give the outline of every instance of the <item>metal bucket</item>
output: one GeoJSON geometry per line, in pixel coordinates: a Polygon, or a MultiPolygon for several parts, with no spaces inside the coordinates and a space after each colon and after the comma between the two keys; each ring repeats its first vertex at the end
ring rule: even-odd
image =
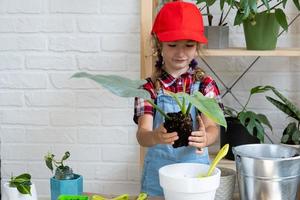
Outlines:
{"type": "Polygon", "coordinates": [[[241,200],[295,200],[300,199],[300,160],[299,151],[295,148],[272,144],[251,144],[247,145],[243,145],[232,148],[234,153],[238,178],[238,183],[241,200]]]}

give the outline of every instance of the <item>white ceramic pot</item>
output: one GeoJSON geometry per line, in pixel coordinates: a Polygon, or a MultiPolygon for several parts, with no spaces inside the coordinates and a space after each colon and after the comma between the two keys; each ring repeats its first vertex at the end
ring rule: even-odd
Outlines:
{"type": "Polygon", "coordinates": [[[29,194],[24,195],[24,194],[19,193],[19,192],[16,188],[10,187],[9,188],[9,183],[4,183],[2,192],[2,200],[37,200],[37,196],[36,189],[34,184],[31,185],[31,195],[29,194]]]}
{"type": "Polygon", "coordinates": [[[179,163],[165,166],[159,169],[159,178],[160,184],[164,192],[165,200],[214,200],[215,195],[216,191],[219,186],[220,182],[220,171],[217,167],[214,171],[211,176],[208,177],[198,178],[195,177],[199,174],[206,174],[210,166],[205,164],[187,163],[179,163]]]}

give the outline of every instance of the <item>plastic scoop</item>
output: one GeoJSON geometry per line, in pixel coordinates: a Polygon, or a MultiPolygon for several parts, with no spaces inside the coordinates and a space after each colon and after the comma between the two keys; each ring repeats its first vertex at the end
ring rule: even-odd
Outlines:
{"type": "MultiPolygon", "coordinates": [[[[111,200],[129,200],[129,195],[128,194],[124,194],[122,195],[121,195],[112,199],[111,200]]],[[[92,200],[109,200],[109,199],[103,197],[99,195],[93,195],[92,198],[92,200]]]]}
{"type": "Polygon", "coordinates": [[[229,144],[225,144],[219,151],[217,155],[210,166],[210,167],[206,175],[200,174],[196,177],[199,178],[210,176],[219,162],[228,152],[229,146],[229,144]]]}
{"type": "Polygon", "coordinates": [[[146,200],[148,195],[145,193],[140,193],[136,200],[146,200]]]}

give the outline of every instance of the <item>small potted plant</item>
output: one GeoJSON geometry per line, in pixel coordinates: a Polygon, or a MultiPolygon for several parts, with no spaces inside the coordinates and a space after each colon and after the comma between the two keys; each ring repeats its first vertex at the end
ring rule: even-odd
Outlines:
{"type": "Polygon", "coordinates": [[[237,146],[244,144],[259,143],[264,143],[264,137],[266,136],[271,142],[271,140],[265,132],[265,128],[264,125],[270,128],[272,132],[272,127],[269,121],[265,115],[254,112],[247,109],[247,106],[253,94],[262,93],[266,90],[260,89],[262,87],[258,86],[251,89],[249,96],[246,103],[239,112],[232,108],[225,106],[225,113],[228,126],[226,130],[221,128],[221,146],[225,145],[227,142],[230,146],[230,150],[226,156],[227,159],[234,160],[234,156],[232,152],[231,148],[237,146]]]}
{"type": "Polygon", "coordinates": [[[27,173],[24,173],[15,177],[13,176],[12,175],[9,181],[3,185],[3,190],[2,199],[5,200],[37,200],[37,196],[35,186],[31,181],[31,175],[27,173]]]}
{"type": "Polygon", "coordinates": [[[44,156],[44,158],[46,165],[51,171],[53,174],[54,167],[56,168],[54,176],[50,179],[51,196],[51,200],[57,200],[57,199],[61,194],[72,195],[81,195],[83,191],[83,179],[81,175],[75,174],[74,174],[72,169],[68,166],[64,164],[64,160],[65,161],[70,157],[70,153],[67,151],[60,160],[56,160],[54,154],[50,153],[44,156]]]}
{"type": "Polygon", "coordinates": [[[199,9],[207,19],[208,24],[205,28],[205,34],[208,40],[207,48],[212,49],[219,49],[228,48],[229,42],[229,27],[227,24],[226,20],[230,12],[233,7],[233,5],[229,4],[228,8],[224,10],[225,1],[229,1],[227,0],[220,1],[220,6],[221,15],[216,24],[213,23],[214,17],[210,10],[211,6],[212,6],[219,1],[213,0],[196,0],[196,4],[199,8],[199,9]]]}
{"type": "Polygon", "coordinates": [[[200,92],[196,92],[193,94],[188,94],[184,92],[174,93],[168,92],[169,95],[172,96],[177,103],[179,112],[173,113],[166,113],[160,108],[152,101],[149,93],[145,90],[140,88],[145,81],[141,80],[131,80],[120,76],[112,75],[95,75],[83,72],[80,72],[73,75],[72,77],[79,78],[87,78],[95,81],[107,89],[114,94],[121,97],[140,97],[147,100],[165,119],[164,125],[168,132],[177,131],[179,138],[173,145],[174,149],[175,148],[188,145],[188,139],[193,129],[192,124],[192,120],[190,116],[190,111],[193,106],[199,110],[202,113],[213,120],[216,123],[226,127],[226,121],[222,110],[219,106],[215,99],[203,96],[200,92]]]}
{"type": "MultiPolygon", "coordinates": [[[[286,30],[288,29],[288,25],[286,17],[284,10],[288,1],[286,0],[280,1],[270,0],[266,0],[258,1],[254,0],[252,1],[244,0],[232,1],[230,0],[225,2],[232,6],[234,6],[237,10],[234,22],[234,25],[239,25],[243,23],[245,37],[247,49],[252,50],[271,50],[276,48],[277,38],[279,30],[279,26],[286,30]]],[[[300,11],[300,4],[299,0],[293,0],[294,4],[296,8],[300,11]]]]}
{"type": "Polygon", "coordinates": [[[274,87],[270,86],[260,86],[260,89],[266,91],[270,90],[280,99],[278,100],[273,98],[269,96],[266,96],[266,99],[284,113],[290,118],[294,119],[294,121],[289,123],[285,128],[282,135],[281,139],[281,143],[283,144],[292,145],[295,147],[299,147],[300,141],[300,108],[297,107],[293,102],[288,99],[282,94],[274,87]]]}

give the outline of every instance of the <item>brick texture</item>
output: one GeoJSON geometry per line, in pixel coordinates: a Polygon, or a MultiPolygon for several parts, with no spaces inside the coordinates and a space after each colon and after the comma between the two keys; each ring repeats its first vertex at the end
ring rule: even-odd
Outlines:
{"type": "MultiPolygon", "coordinates": [[[[92,73],[117,74],[135,79],[139,79],[140,69],[140,0],[76,0],[1,0],[0,5],[0,123],[1,145],[1,177],[3,182],[9,179],[11,174],[31,173],[40,198],[49,196],[49,179],[52,175],[43,162],[43,157],[49,150],[60,158],[67,149],[71,154],[68,164],[78,173],[84,176],[84,191],[120,194],[124,193],[135,194],[139,192],[140,175],[139,168],[139,147],[135,136],[136,126],[132,120],[133,108],[133,99],[128,99],[116,97],[92,81],[81,79],[70,79],[71,75],[79,71],[88,71],[92,73]]],[[[279,58],[262,58],[232,90],[242,102],[246,102],[250,88],[259,84],[272,84],[295,102],[300,102],[300,80],[300,58],[277,57],[279,58]]],[[[209,62],[226,84],[230,85],[254,58],[242,57],[208,58],[209,62]]],[[[265,101],[264,95],[257,95],[249,104],[250,108],[267,114],[274,128],[272,137],[278,141],[285,125],[289,119],[265,101]]],[[[284,33],[277,44],[282,47],[300,47],[300,24],[298,19],[288,33],[284,33]]],[[[230,26],[230,46],[245,46],[242,28],[230,26]]],[[[223,100],[226,105],[239,107],[229,93],[223,100]]],[[[295,15],[295,10],[290,9],[288,14],[289,20],[295,15]]],[[[212,74],[205,64],[198,61],[208,74],[212,74]]],[[[214,77],[223,92],[224,86],[214,77]]],[[[229,16],[232,22],[235,16],[229,16]]]]}

